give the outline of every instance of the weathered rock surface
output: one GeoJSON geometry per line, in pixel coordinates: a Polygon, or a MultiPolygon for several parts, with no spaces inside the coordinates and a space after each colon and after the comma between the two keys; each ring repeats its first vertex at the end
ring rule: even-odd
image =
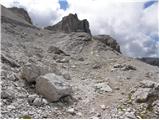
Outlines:
{"type": "Polygon", "coordinates": [[[2,91],[1,94],[1,99],[7,99],[11,100],[15,99],[15,95],[13,91],[9,90],[5,90],[7,91],[2,91]]]}
{"type": "Polygon", "coordinates": [[[26,10],[25,10],[22,8],[12,7],[14,8],[9,8],[11,11],[15,13],[19,16],[20,16],[25,20],[31,24],[32,24],[31,18],[30,17],[26,10]]]}
{"type": "Polygon", "coordinates": [[[51,102],[56,101],[58,101],[61,97],[69,95],[71,95],[72,91],[71,87],[70,87],[62,76],[55,75],[54,73],[49,73],[47,74],[43,75],[45,76],[39,76],[41,77],[37,78],[36,83],[36,91],[40,94],[44,96],[47,100],[51,102]]]}
{"type": "Polygon", "coordinates": [[[96,86],[95,87],[96,91],[103,92],[112,92],[112,90],[110,86],[106,83],[98,83],[94,85],[96,86]]]}
{"type": "Polygon", "coordinates": [[[115,41],[117,40],[115,40],[111,37],[108,35],[97,35],[92,37],[96,40],[98,40],[106,45],[110,46],[110,47],[119,52],[120,52],[120,47],[118,43],[115,41]]]}
{"type": "Polygon", "coordinates": [[[137,101],[135,102],[141,102],[139,103],[143,102],[147,102],[151,100],[152,99],[153,100],[158,98],[159,90],[158,92],[159,87],[158,83],[152,81],[146,80],[142,81],[140,83],[140,88],[138,88],[135,92],[133,96],[136,98],[133,98],[137,101]]]}
{"type": "Polygon", "coordinates": [[[155,82],[148,80],[144,80],[140,82],[140,86],[143,88],[151,88],[158,87],[158,84],[155,82]]]}
{"type": "Polygon", "coordinates": [[[13,11],[15,12],[13,12],[9,9],[6,8],[2,5],[0,5],[2,9],[1,10],[1,22],[4,23],[8,23],[12,22],[12,25],[14,25],[18,24],[26,27],[29,27],[36,28],[32,26],[30,22],[31,22],[30,19],[30,17],[29,17],[27,12],[24,10],[22,12],[18,11],[21,9],[17,8],[12,8],[14,9],[13,11]]]}
{"type": "Polygon", "coordinates": [[[149,95],[149,94],[151,90],[150,88],[140,88],[134,93],[136,94],[134,94],[136,98],[135,97],[136,101],[136,102],[140,103],[141,102],[147,102],[149,95]]]}
{"type": "Polygon", "coordinates": [[[59,48],[54,46],[50,46],[48,49],[48,52],[51,53],[52,53],[60,55],[60,54],[67,55],[64,51],[60,50],[59,48]]]}
{"type": "Polygon", "coordinates": [[[136,67],[132,66],[133,65],[129,65],[123,64],[125,65],[121,64],[116,64],[112,67],[116,69],[121,69],[123,71],[136,70],[136,67]]]}
{"type": "Polygon", "coordinates": [[[55,25],[46,27],[45,29],[56,31],[67,32],[65,33],[76,32],[85,32],[90,34],[89,24],[87,20],[86,19],[81,21],[78,19],[77,14],[69,14],[69,15],[62,18],[62,21],[61,21],[55,25]]]}
{"type": "Polygon", "coordinates": [[[15,61],[11,58],[8,57],[3,54],[1,54],[1,59],[2,63],[4,63],[8,64],[12,67],[20,67],[20,65],[15,61]]]}
{"type": "Polygon", "coordinates": [[[61,74],[60,73],[55,66],[55,68],[52,67],[52,68],[46,66],[42,66],[31,63],[24,65],[22,69],[22,72],[21,77],[29,82],[35,82],[37,77],[40,77],[38,76],[43,75],[47,73],[53,72],[57,74],[61,74]]]}

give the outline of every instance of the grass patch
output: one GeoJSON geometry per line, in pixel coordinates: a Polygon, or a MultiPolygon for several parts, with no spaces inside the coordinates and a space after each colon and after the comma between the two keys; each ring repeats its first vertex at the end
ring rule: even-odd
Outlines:
{"type": "Polygon", "coordinates": [[[27,115],[23,115],[25,116],[21,116],[20,119],[32,119],[31,116],[27,115]]]}

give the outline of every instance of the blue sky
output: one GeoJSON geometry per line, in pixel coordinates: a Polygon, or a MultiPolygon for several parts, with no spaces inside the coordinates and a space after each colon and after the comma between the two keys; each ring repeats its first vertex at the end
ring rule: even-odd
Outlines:
{"type": "MultiPolygon", "coordinates": [[[[69,7],[68,4],[67,0],[59,0],[60,8],[64,10],[65,10],[69,7]]],[[[146,8],[150,6],[156,2],[159,2],[155,0],[153,1],[145,2],[144,4],[144,8],[146,8]]]]}
{"type": "Polygon", "coordinates": [[[63,16],[65,16],[71,13],[77,13],[79,20],[86,19],[89,21],[91,31],[93,35],[100,34],[107,34],[111,36],[116,39],[119,44],[120,44],[122,53],[129,56],[134,57],[155,57],[159,56],[159,48],[158,15],[158,1],[154,0],[128,0],[125,2],[123,2],[127,0],[1,0],[0,3],[7,7],[13,7],[13,6],[25,8],[29,14],[34,24],[40,27],[44,27],[46,26],[55,24],[61,20],[63,16]]]}
{"type": "Polygon", "coordinates": [[[64,10],[66,10],[68,7],[68,2],[65,0],[59,0],[60,8],[64,10]]]}
{"type": "Polygon", "coordinates": [[[159,2],[157,1],[154,0],[154,1],[145,2],[144,4],[144,8],[146,8],[150,6],[156,2],[159,2]]]}

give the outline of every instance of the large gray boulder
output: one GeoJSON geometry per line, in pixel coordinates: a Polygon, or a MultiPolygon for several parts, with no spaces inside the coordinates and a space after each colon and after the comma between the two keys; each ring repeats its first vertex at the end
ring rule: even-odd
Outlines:
{"type": "Polygon", "coordinates": [[[50,73],[46,74],[37,78],[36,81],[36,92],[44,96],[49,102],[58,101],[61,97],[71,95],[72,91],[72,89],[65,80],[62,76],[57,75],[53,73],[50,73]]]}
{"type": "Polygon", "coordinates": [[[91,34],[89,27],[89,23],[86,19],[82,20],[82,21],[78,19],[77,14],[69,14],[69,15],[62,18],[62,21],[61,21],[55,25],[46,27],[45,29],[51,30],[54,31],[62,31],[67,33],[74,32],[85,32],[91,34]]]}

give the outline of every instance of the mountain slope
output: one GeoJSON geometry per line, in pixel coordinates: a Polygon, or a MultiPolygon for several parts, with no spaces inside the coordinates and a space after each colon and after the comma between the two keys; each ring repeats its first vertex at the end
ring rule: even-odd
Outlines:
{"type": "MultiPolygon", "coordinates": [[[[2,114],[1,118],[18,118],[22,117],[41,118],[104,118],[158,118],[158,101],[157,94],[159,85],[158,84],[158,73],[159,75],[158,67],[149,65],[135,59],[127,57],[120,53],[120,49],[118,43],[112,38],[100,40],[93,36],[87,32],[68,32],[57,30],[38,29],[29,23],[22,17],[17,15],[13,12],[6,8],[2,7],[2,16],[11,20],[9,21],[2,21],[1,42],[2,47],[1,51],[2,70],[1,74],[2,84],[2,104],[1,108],[2,114]],[[27,64],[41,66],[41,69],[50,68],[49,72],[53,72],[64,77],[66,80],[72,87],[73,92],[72,97],[65,97],[56,102],[41,102],[46,100],[44,96],[37,94],[35,87],[35,83],[29,83],[23,79],[22,74],[23,69],[27,64]],[[135,101],[141,99],[145,101],[139,102],[135,101]],[[35,101],[29,99],[36,97],[35,101]],[[147,108],[151,107],[152,111],[147,108]],[[107,41],[111,41],[110,45],[107,41]],[[145,88],[148,84],[149,88],[145,88]],[[31,105],[29,101],[33,102],[31,105]],[[19,21],[17,22],[11,22],[13,21],[19,21]],[[154,96],[153,93],[157,93],[154,96]]],[[[38,71],[37,69],[30,69],[30,76],[38,71]]],[[[68,26],[72,31],[72,26],[68,26]]]]}

